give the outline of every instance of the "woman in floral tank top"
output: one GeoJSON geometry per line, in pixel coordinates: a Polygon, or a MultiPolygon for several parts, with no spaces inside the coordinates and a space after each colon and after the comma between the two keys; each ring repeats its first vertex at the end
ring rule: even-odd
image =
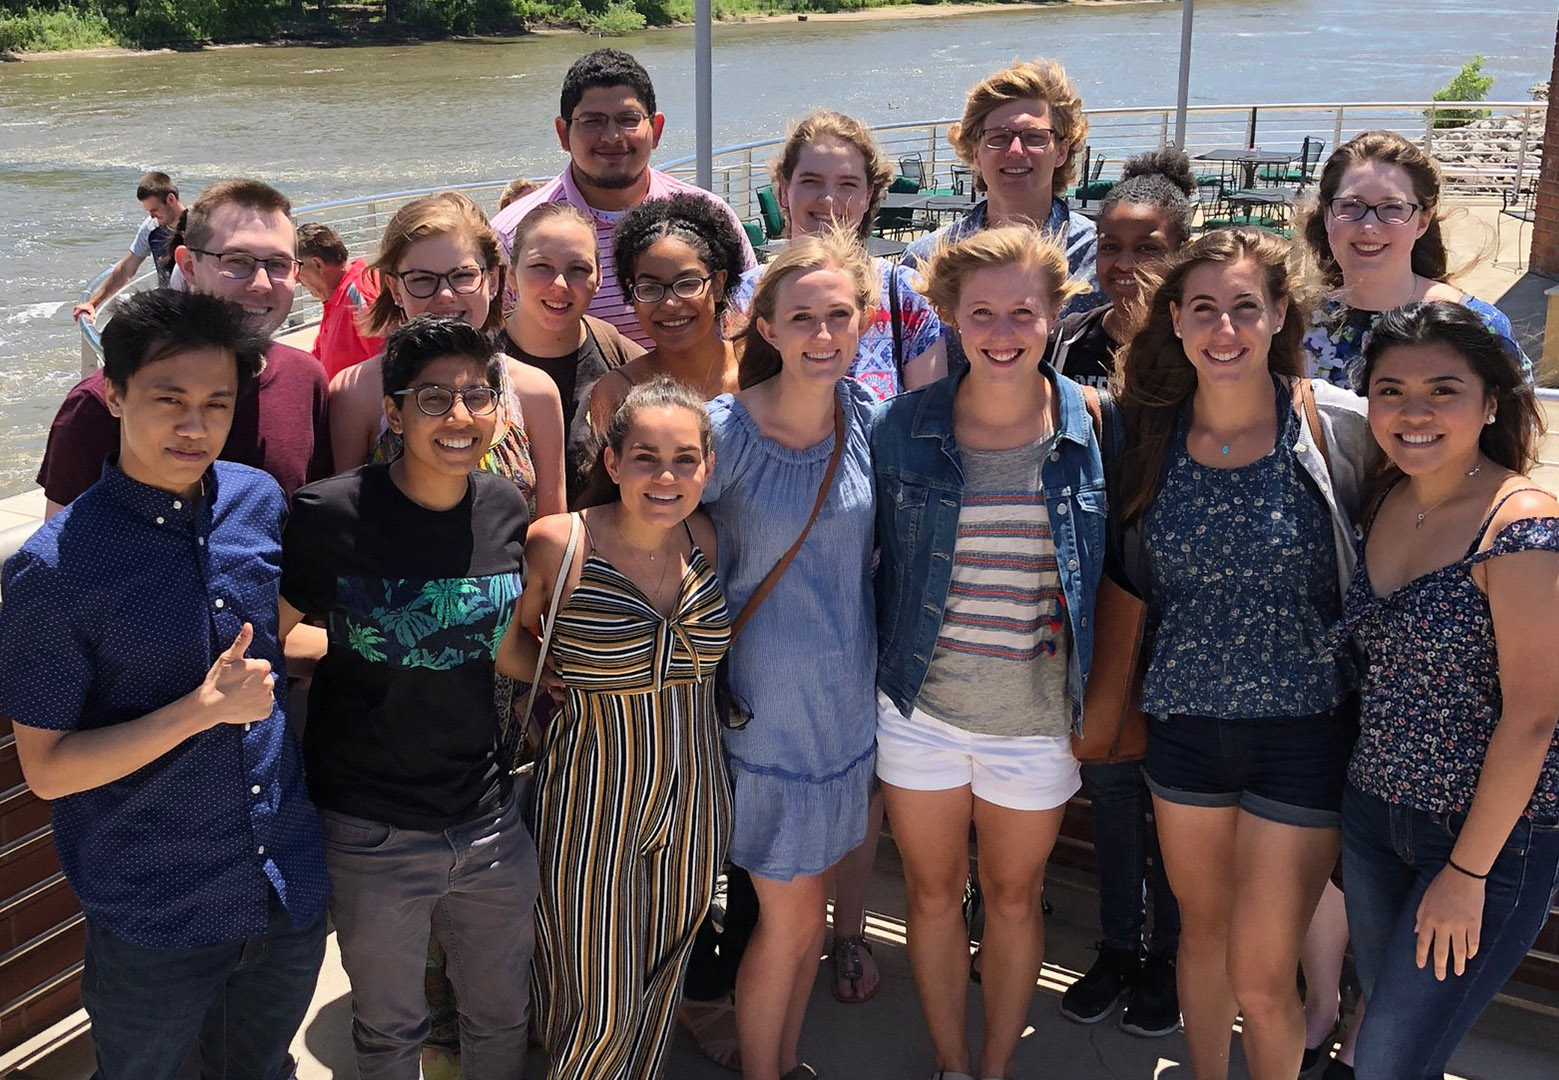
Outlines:
{"type": "Polygon", "coordinates": [[[1559,634],[1559,503],[1522,473],[1535,462],[1537,410],[1513,349],[1459,303],[1431,302],[1388,312],[1376,327],[1362,366],[1372,432],[1390,459],[1386,488],[1369,519],[1342,626],[1365,652],[1360,737],[1350,764],[1343,809],[1345,895],[1357,963],[1369,1005],[1358,1042],[1355,1067],[1372,1080],[1439,1077],[1456,1046],[1535,941],[1559,886],[1559,669],[1552,663],[1552,643],[1559,634]]]}

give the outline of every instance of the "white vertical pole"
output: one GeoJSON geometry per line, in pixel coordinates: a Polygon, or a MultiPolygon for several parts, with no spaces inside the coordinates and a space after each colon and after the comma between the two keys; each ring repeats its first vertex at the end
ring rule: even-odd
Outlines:
{"type": "Polygon", "coordinates": [[[695,0],[695,58],[696,66],[695,87],[696,109],[696,184],[707,190],[712,189],[712,159],[713,147],[712,122],[712,0],[695,0]]]}
{"type": "Polygon", "coordinates": [[[1194,0],[1183,0],[1181,39],[1175,133],[1175,146],[1183,150],[1186,144],[1187,111],[1190,70],[1194,8],[1194,0]]]}

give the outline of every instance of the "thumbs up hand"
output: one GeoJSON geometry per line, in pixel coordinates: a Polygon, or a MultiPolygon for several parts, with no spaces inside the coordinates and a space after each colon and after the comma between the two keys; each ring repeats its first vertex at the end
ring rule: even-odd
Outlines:
{"type": "Polygon", "coordinates": [[[217,659],[209,671],[198,693],[210,726],[221,724],[242,724],[262,721],[268,718],[274,706],[275,679],[268,661],[248,658],[245,654],[253,639],[253,626],[245,621],[235,640],[217,659]]]}

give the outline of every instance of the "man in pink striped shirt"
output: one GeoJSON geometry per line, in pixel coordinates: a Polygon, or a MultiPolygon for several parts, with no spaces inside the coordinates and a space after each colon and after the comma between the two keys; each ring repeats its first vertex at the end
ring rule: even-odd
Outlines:
{"type": "MultiPolygon", "coordinates": [[[[492,221],[505,251],[511,250],[517,224],[537,205],[565,199],[595,221],[602,284],[589,308],[589,314],[613,324],[620,332],[649,349],[654,345],[642,330],[618,280],[612,252],[611,233],[624,213],[646,200],[686,192],[710,199],[729,213],[743,239],[747,268],[756,264],[736,213],[712,194],[649,166],[649,160],[663,133],[664,115],[656,111],[654,88],[646,71],[630,54],[607,47],[583,56],[571,66],[564,79],[556,128],[562,148],[570,154],[571,162],[557,177],[503,209],[492,221]]],[[[506,308],[513,305],[513,295],[505,297],[506,308]]]]}

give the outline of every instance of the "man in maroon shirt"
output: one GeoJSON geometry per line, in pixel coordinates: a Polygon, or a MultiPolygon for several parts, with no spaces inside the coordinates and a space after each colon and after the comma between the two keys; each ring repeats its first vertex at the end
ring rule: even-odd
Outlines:
{"type": "MultiPolygon", "coordinates": [[[[185,243],[174,255],[181,273],[195,291],[219,296],[239,303],[256,325],[269,335],[281,326],[290,312],[297,283],[296,239],[289,200],[267,184],[247,179],[219,181],[206,189],[189,209],[185,243]]],[[[220,457],[270,472],[289,498],[300,485],[333,473],[327,425],[327,383],[321,363],[310,354],[273,341],[255,389],[238,400],[230,434],[220,457]]],[[[106,404],[102,371],[89,376],[69,392],[52,425],[37,482],[44,488],[50,517],[99,479],[105,458],[119,447],[119,423],[106,404]]]]}

